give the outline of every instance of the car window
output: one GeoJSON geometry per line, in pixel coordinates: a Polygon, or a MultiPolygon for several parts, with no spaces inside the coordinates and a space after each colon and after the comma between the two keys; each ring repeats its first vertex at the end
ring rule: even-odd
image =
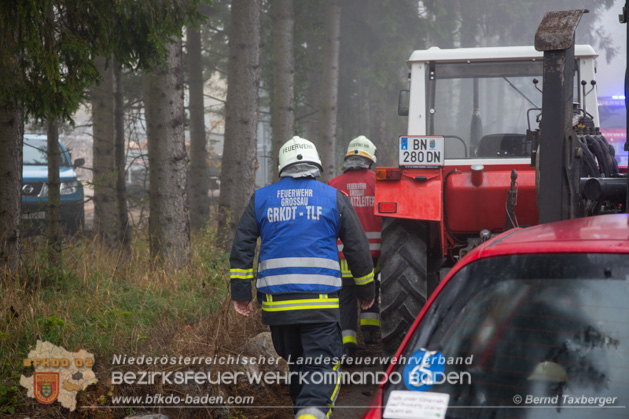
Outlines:
{"type": "MultiPolygon", "coordinates": [[[[24,142],[23,149],[23,165],[47,165],[48,160],[47,157],[47,147],[45,143],[41,142],[34,143],[30,143],[24,142]]],[[[71,166],[65,154],[60,148],[60,160],[59,162],[60,166],[71,166]]]]}
{"type": "Polygon", "coordinates": [[[563,417],[590,418],[596,410],[596,417],[626,417],[629,402],[629,258],[625,255],[601,255],[559,255],[513,256],[481,260],[467,266],[454,276],[435,301],[409,343],[395,372],[406,380],[387,386],[385,398],[394,390],[416,390],[449,394],[447,417],[458,418],[552,418],[563,417]],[[435,351],[443,361],[443,373],[416,385],[409,385],[409,379],[417,381],[410,368],[417,358],[430,351],[435,351]]]}

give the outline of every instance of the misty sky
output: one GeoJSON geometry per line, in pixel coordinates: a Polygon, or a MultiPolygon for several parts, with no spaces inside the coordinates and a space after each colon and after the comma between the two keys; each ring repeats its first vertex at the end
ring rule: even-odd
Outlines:
{"type": "Polygon", "coordinates": [[[603,24],[608,32],[613,36],[614,42],[614,46],[618,47],[619,51],[612,61],[608,64],[604,56],[599,57],[597,61],[597,70],[598,96],[601,97],[605,96],[624,95],[624,83],[626,64],[626,38],[627,24],[621,24],[618,19],[618,15],[622,13],[622,8],[625,4],[625,0],[616,0],[615,5],[603,15],[602,15],[598,22],[603,24]]]}

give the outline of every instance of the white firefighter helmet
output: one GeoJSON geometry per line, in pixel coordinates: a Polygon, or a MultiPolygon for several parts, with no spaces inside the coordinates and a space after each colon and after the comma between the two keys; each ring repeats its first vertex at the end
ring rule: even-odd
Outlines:
{"type": "Polygon", "coordinates": [[[279,152],[279,162],[278,171],[281,173],[283,169],[290,165],[298,163],[311,163],[317,165],[322,170],[321,161],[315,145],[311,142],[298,136],[295,136],[282,145],[279,152]]]}
{"type": "Polygon", "coordinates": [[[352,140],[349,144],[347,152],[345,157],[356,156],[360,156],[365,157],[369,159],[374,163],[376,163],[376,148],[374,144],[367,138],[365,136],[361,135],[352,140]]]}

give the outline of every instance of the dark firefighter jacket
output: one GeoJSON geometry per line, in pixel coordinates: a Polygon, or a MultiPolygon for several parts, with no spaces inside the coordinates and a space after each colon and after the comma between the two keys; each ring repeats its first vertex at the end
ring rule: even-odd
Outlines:
{"type": "Polygon", "coordinates": [[[262,321],[268,325],[279,325],[339,321],[338,294],[342,284],[336,242],[339,237],[345,245],[344,253],[352,273],[357,282],[358,298],[365,300],[374,299],[373,266],[368,241],[355,211],[348,197],[341,192],[312,178],[294,178],[287,177],[274,184],[257,190],[252,197],[239,222],[230,257],[231,296],[233,301],[251,301],[251,282],[254,278],[253,264],[257,239],[261,238],[256,285],[263,312],[262,321]]]}

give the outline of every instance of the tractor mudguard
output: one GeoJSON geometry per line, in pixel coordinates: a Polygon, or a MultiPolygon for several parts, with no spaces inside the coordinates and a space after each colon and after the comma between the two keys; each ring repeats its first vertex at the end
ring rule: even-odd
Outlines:
{"type": "Polygon", "coordinates": [[[376,205],[375,210],[376,215],[398,218],[432,221],[441,221],[443,216],[443,174],[442,169],[403,169],[399,180],[378,181],[375,196],[376,205]]]}

